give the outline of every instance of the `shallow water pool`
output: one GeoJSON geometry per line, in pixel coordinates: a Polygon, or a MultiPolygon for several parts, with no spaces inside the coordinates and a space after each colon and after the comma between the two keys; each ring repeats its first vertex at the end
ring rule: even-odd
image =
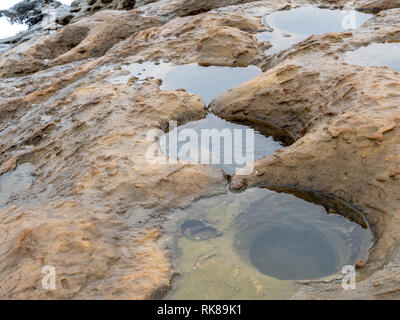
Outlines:
{"type": "Polygon", "coordinates": [[[230,174],[234,174],[238,168],[242,168],[260,158],[271,155],[277,150],[285,148],[280,142],[275,140],[270,136],[268,137],[243,125],[235,124],[219,118],[212,114],[208,114],[206,118],[202,120],[190,122],[175,129],[160,139],[160,147],[163,152],[171,157],[180,159],[182,161],[190,161],[195,163],[212,164],[230,174]],[[178,148],[174,151],[169,145],[172,135],[180,136],[183,138],[178,141],[178,148]],[[204,139],[205,131],[209,134],[209,138],[204,139]],[[190,133],[195,133],[195,138],[191,139],[190,133]],[[188,147],[187,152],[182,152],[185,146],[188,147]],[[235,130],[240,134],[234,138],[235,130]],[[185,133],[188,129],[193,131],[185,133]],[[247,135],[247,130],[250,130],[249,135],[247,135]]]}
{"type": "Polygon", "coordinates": [[[182,275],[177,280],[173,289],[166,299],[282,299],[290,296],[292,281],[320,278],[328,279],[337,277],[344,265],[354,265],[357,261],[366,259],[373,240],[372,234],[357,211],[337,200],[319,197],[318,204],[309,202],[290,194],[277,192],[265,189],[253,188],[239,194],[227,194],[201,200],[193,204],[190,208],[173,212],[169,217],[166,230],[176,230],[169,235],[174,240],[177,258],[182,269],[182,275]],[[361,225],[347,219],[341,214],[358,221],[361,225]],[[186,221],[191,222],[184,228],[186,221]]]}
{"type": "Polygon", "coordinates": [[[11,197],[12,195],[17,194],[26,190],[32,185],[34,178],[32,174],[35,168],[31,163],[25,163],[18,166],[14,171],[6,172],[0,176],[0,207],[4,205],[11,197]]]}
{"type": "MultiPolygon", "coordinates": [[[[172,128],[168,134],[162,136],[159,141],[160,151],[172,158],[196,163],[213,164],[230,174],[235,173],[236,169],[241,168],[253,161],[267,155],[271,155],[277,150],[283,148],[282,144],[271,137],[266,136],[242,124],[236,124],[223,120],[212,114],[208,114],[205,119],[190,122],[175,129],[172,128]],[[177,148],[169,146],[175,135],[181,138],[177,143],[177,148]],[[209,139],[202,141],[204,130],[209,130],[209,139]],[[240,135],[240,139],[234,139],[235,131],[240,135]],[[185,152],[181,152],[185,145],[185,152]],[[252,147],[248,147],[251,141],[252,147]],[[192,135],[196,138],[191,139],[192,135]]],[[[240,67],[227,67],[213,66],[205,67],[197,64],[177,65],[163,62],[159,63],[145,62],[141,64],[135,63],[124,65],[104,79],[113,83],[126,83],[132,76],[141,80],[150,77],[162,79],[161,89],[166,90],[184,89],[188,92],[200,95],[206,104],[209,104],[214,97],[262,74],[261,70],[256,66],[240,67]]]]}
{"type": "MultiPolygon", "coordinates": [[[[248,163],[267,155],[271,155],[277,150],[283,148],[280,142],[251,129],[244,125],[231,123],[209,113],[205,119],[190,122],[171,131],[160,139],[160,145],[161,151],[170,157],[184,161],[191,161],[197,163],[213,164],[230,174],[235,173],[236,169],[243,167],[248,163]],[[175,150],[169,147],[173,135],[183,137],[175,150]],[[206,141],[201,139],[203,130],[209,130],[210,138],[206,141]],[[235,160],[249,156],[255,157],[249,161],[240,163],[235,160]],[[240,141],[233,139],[235,130],[240,133],[240,141]],[[223,130],[231,141],[221,138],[223,130]],[[182,153],[183,145],[188,148],[187,152],[182,153]],[[247,137],[247,130],[255,132],[247,137]],[[251,138],[253,147],[247,148],[251,138]],[[195,139],[190,139],[190,134],[195,134],[195,139]],[[223,147],[216,147],[217,142],[223,147]]],[[[222,67],[216,66],[204,67],[196,64],[180,65],[173,65],[169,63],[156,64],[152,62],[147,62],[142,64],[133,64],[124,66],[125,73],[122,77],[118,77],[116,81],[125,82],[131,77],[135,76],[142,80],[148,77],[160,78],[163,82],[161,88],[167,90],[185,89],[186,91],[200,95],[207,105],[214,97],[251,79],[256,77],[263,72],[255,66],[243,67],[222,67]]]]}
{"type": "Polygon", "coordinates": [[[273,54],[286,49],[314,34],[321,34],[329,32],[342,32],[360,27],[365,22],[372,17],[372,15],[363,13],[356,11],[346,11],[325,9],[309,6],[281,11],[277,11],[264,17],[264,24],[272,28],[272,31],[263,32],[257,35],[258,39],[264,41],[269,41],[273,47],[267,50],[267,54],[273,54]]]}
{"type": "Polygon", "coordinates": [[[344,60],[346,63],[369,67],[376,66],[386,66],[399,72],[400,72],[400,43],[373,43],[365,47],[362,47],[354,51],[350,51],[345,53],[344,60]]]}
{"type": "Polygon", "coordinates": [[[119,77],[115,75],[114,71],[111,75],[110,80],[113,83],[126,83],[132,77],[136,77],[140,79],[144,79],[148,77],[152,77],[160,79],[163,81],[161,89],[166,90],[171,90],[184,89],[188,92],[200,95],[207,106],[214,97],[222,93],[262,74],[262,72],[257,66],[239,67],[233,67],[211,66],[205,67],[194,63],[182,65],[175,65],[171,63],[162,62],[158,63],[152,62],[144,62],[142,63],[134,63],[122,66],[119,77]]]}

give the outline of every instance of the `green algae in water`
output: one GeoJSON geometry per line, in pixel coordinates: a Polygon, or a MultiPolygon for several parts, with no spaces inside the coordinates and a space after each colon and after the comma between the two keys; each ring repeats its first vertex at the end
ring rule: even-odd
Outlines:
{"type": "Polygon", "coordinates": [[[373,43],[365,47],[362,47],[354,51],[350,51],[345,53],[344,59],[346,63],[363,66],[369,67],[376,66],[386,66],[396,71],[400,72],[400,43],[373,43]]]}
{"type": "MultiPolygon", "coordinates": [[[[197,201],[191,208],[174,212],[167,224],[167,230],[177,230],[171,235],[175,240],[179,263],[183,273],[166,299],[282,299],[290,297],[293,280],[328,277],[338,273],[344,265],[354,264],[361,259],[365,260],[372,242],[372,232],[338,214],[327,214],[325,207],[308,202],[289,194],[279,193],[265,189],[253,188],[239,194],[227,194],[197,201]],[[193,241],[184,236],[180,227],[186,220],[197,220],[204,221],[207,226],[211,226],[221,233],[220,237],[206,239],[202,241],[193,241]]],[[[329,211],[334,210],[329,206],[329,211]]],[[[342,206],[332,207],[336,209],[342,206]]]]}
{"type": "Polygon", "coordinates": [[[32,174],[34,170],[34,166],[29,163],[25,163],[18,166],[14,171],[6,172],[0,176],[0,207],[4,205],[11,197],[12,195],[17,194],[26,190],[32,185],[34,178],[32,174]]]}

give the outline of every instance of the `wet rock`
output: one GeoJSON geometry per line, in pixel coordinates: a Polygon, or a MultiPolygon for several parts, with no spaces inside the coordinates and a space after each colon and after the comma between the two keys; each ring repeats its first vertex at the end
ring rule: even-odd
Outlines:
{"type": "Polygon", "coordinates": [[[15,171],[11,172],[7,172],[1,175],[0,176],[0,207],[4,205],[9,199],[13,194],[18,194],[25,190],[29,189],[33,181],[34,168],[30,163],[25,163],[18,166],[15,171]]]}
{"type": "Polygon", "coordinates": [[[152,3],[159,1],[160,0],[136,0],[135,7],[136,8],[138,8],[146,5],[152,3]]]}
{"type": "Polygon", "coordinates": [[[74,16],[70,13],[69,6],[61,4],[60,2],[51,0],[42,0],[26,1],[26,0],[18,3],[10,9],[6,10],[0,11],[0,17],[3,16],[7,17],[11,23],[21,23],[26,24],[30,28],[26,31],[18,34],[12,37],[4,39],[0,39],[0,45],[8,45],[8,49],[10,49],[17,44],[22,43],[39,36],[44,33],[54,32],[56,30],[69,23],[74,16]]]}
{"type": "Polygon", "coordinates": [[[242,191],[246,189],[248,185],[246,179],[242,178],[242,179],[237,180],[234,182],[232,181],[230,185],[230,189],[233,191],[237,192],[242,191]]]}
{"type": "MultiPolygon", "coordinates": [[[[398,37],[400,30],[397,20],[400,11],[395,9],[380,14],[353,33],[329,34],[314,36],[284,52],[268,59],[264,74],[216,98],[210,105],[212,112],[228,120],[246,121],[258,125],[262,122],[266,126],[272,125],[285,129],[296,140],[291,146],[272,156],[256,161],[254,173],[245,178],[249,187],[254,186],[282,187],[289,186],[310,188],[332,194],[353,204],[362,211],[376,233],[376,242],[365,265],[361,270],[361,280],[357,282],[357,293],[344,293],[338,284],[335,298],[348,297],[373,297],[368,289],[374,281],[380,280],[391,283],[390,279],[384,276],[394,272],[388,261],[396,261],[399,250],[396,244],[399,212],[398,181],[392,178],[398,167],[398,146],[400,142],[398,132],[399,110],[395,106],[399,105],[400,76],[396,71],[383,67],[370,68],[344,64],[340,58],[344,52],[373,41],[387,41],[398,37]],[[385,187],[379,186],[376,176],[388,178],[380,179],[385,187]],[[264,176],[257,176],[260,171],[264,172],[264,176]],[[386,216],[390,211],[391,219],[386,216]],[[382,28],[375,30],[376,25],[382,28]]],[[[315,297],[319,294],[328,296],[328,286],[319,285],[311,289],[300,289],[296,297],[315,297]]],[[[232,176],[231,189],[235,190],[242,184],[243,176],[232,176]]]]}
{"type": "Polygon", "coordinates": [[[35,25],[43,20],[48,13],[46,11],[47,9],[51,9],[55,11],[58,8],[63,5],[59,1],[51,0],[25,0],[16,4],[8,10],[0,10],[0,17],[3,16],[9,18],[12,23],[25,23],[29,26],[35,25]]]}
{"type": "Polygon", "coordinates": [[[256,63],[266,55],[253,33],[263,28],[258,19],[251,19],[241,15],[227,15],[210,13],[193,17],[177,18],[161,27],[148,29],[141,32],[120,43],[110,51],[110,55],[121,61],[128,56],[131,62],[163,59],[181,64],[196,62],[202,65],[243,66],[256,63]]]}
{"type": "Polygon", "coordinates": [[[54,299],[62,297],[66,299],[76,298],[133,299],[158,298],[160,293],[170,286],[169,276],[171,269],[166,254],[157,243],[160,233],[156,228],[147,228],[133,236],[123,227],[123,223],[114,219],[101,218],[101,226],[97,223],[98,211],[80,207],[76,201],[62,201],[49,204],[40,209],[30,210],[20,207],[15,207],[1,212],[2,227],[9,224],[13,224],[13,229],[0,237],[1,251],[4,258],[0,263],[0,271],[3,279],[0,294],[3,299],[54,299]],[[46,265],[52,265],[56,271],[56,290],[45,290],[41,289],[42,268],[46,265]],[[20,281],[22,275],[24,280],[20,281]]]}
{"type": "Polygon", "coordinates": [[[234,5],[244,4],[259,1],[257,0],[159,0],[140,8],[141,10],[145,10],[152,14],[157,14],[157,16],[162,17],[167,20],[171,20],[172,18],[190,16],[195,16],[195,15],[207,12],[213,9],[226,7],[234,5]]]}
{"type": "MultiPolygon", "coordinates": [[[[175,63],[238,66],[253,64],[263,67],[265,74],[219,97],[213,104],[214,112],[227,118],[238,118],[263,127],[276,128],[294,144],[282,152],[257,162],[255,174],[242,179],[234,175],[231,187],[240,191],[255,184],[278,185],[304,185],[334,194],[362,209],[378,238],[368,262],[360,271],[359,291],[346,292],[330,284],[311,284],[308,290],[300,286],[294,297],[327,297],[334,291],[338,297],[380,298],[371,294],[372,283],[379,281],[385,289],[393,287],[393,280],[400,275],[397,267],[399,215],[398,117],[399,74],[385,68],[366,68],[343,64],[343,54],[372,42],[399,40],[398,9],[383,11],[357,31],[314,36],[279,54],[267,57],[264,46],[254,35],[265,28],[261,22],[262,15],[291,5],[290,1],[186,0],[138,1],[132,11],[115,9],[132,9],[132,1],[112,1],[97,9],[85,2],[91,12],[80,11],[81,1],[57,21],[56,26],[43,31],[40,23],[34,24],[28,33],[1,44],[5,51],[0,56],[0,174],[7,174],[24,163],[32,163],[37,170],[33,185],[12,197],[0,211],[0,297],[4,299],[43,298],[116,298],[141,299],[162,297],[170,286],[174,270],[161,233],[163,220],[160,215],[174,208],[188,206],[196,199],[224,192],[228,181],[221,170],[205,165],[147,163],[146,152],[153,142],[145,140],[149,130],[165,131],[171,119],[181,124],[205,117],[206,110],[201,98],[188,92],[160,90],[158,81],[149,78],[114,84],[106,79],[119,76],[118,64],[158,60],[168,60],[175,63]],[[57,291],[41,290],[41,267],[53,265],[57,272],[57,291]],[[105,10],[112,3],[112,10],[105,10]]],[[[376,1],[370,7],[380,10],[398,5],[393,1],[376,1]]],[[[348,1],[321,1],[316,2],[330,7],[343,6],[348,1]]],[[[367,6],[371,1],[358,1],[357,6],[367,6]]],[[[216,232],[206,228],[207,237],[216,232]]]]}
{"type": "Polygon", "coordinates": [[[146,158],[146,152],[154,141],[145,139],[149,130],[159,130],[173,118],[181,124],[190,120],[204,117],[206,112],[204,104],[198,96],[183,91],[160,91],[157,82],[148,80],[133,86],[104,84],[102,75],[94,72],[74,85],[59,92],[54,100],[50,95],[41,103],[30,105],[33,109],[20,120],[13,120],[13,126],[9,127],[7,122],[3,122],[1,133],[1,173],[11,170],[17,163],[29,160],[39,169],[29,192],[22,192],[13,198],[13,202],[0,210],[0,230],[13,225],[12,233],[0,233],[0,249],[4,257],[0,265],[0,278],[7,279],[0,288],[0,297],[5,298],[88,298],[92,297],[140,299],[160,297],[170,285],[172,270],[163,245],[159,240],[160,230],[156,212],[165,212],[177,206],[186,206],[202,194],[206,196],[222,191],[226,184],[222,171],[208,166],[194,166],[186,164],[150,164],[146,158]],[[40,287],[43,265],[53,265],[57,271],[57,290],[47,292],[40,287]],[[33,124],[47,127],[32,146],[30,137],[37,136],[32,128],[33,124]],[[25,280],[16,288],[19,279],[25,280]]]}
{"type": "Polygon", "coordinates": [[[97,57],[102,55],[116,43],[148,27],[156,25],[160,22],[154,17],[144,17],[133,11],[105,11],[71,24],[51,35],[44,35],[22,44],[10,50],[0,57],[0,76],[6,77],[18,76],[35,72],[49,67],[92,57],[97,57]]]}
{"type": "Polygon", "coordinates": [[[92,57],[99,57],[114,45],[118,43],[109,54],[111,59],[122,61],[129,55],[131,62],[162,59],[182,63],[196,62],[205,65],[244,66],[250,64],[255,64],[265,57],[263,48],[253,34],[263,29],[260,19],[243,16],[239,14],[228,15],[220,14],[208,14],[192,17],[176,19],[159,28],[162,23],[159,17],[160,12],[155,12],[156,16],[151,16],[151,11],[144,14],[136,10],[129,11],[103,11],[89,17],[83,18],[50,35],[44,35],[19,45],[5,53],[0,59],[0,75],[4,77],[18,76],[35,72],[53,66],[92,57]]]}
{"type": "Polygon", "coordinates": [[[98,11],[107,9],[110,10],[130,10],[134,8],[136,1],[134,0],[79,0],[75,1],[71,4],[72,8],[71,12],[72,11],[74,15],[78,17],[84,15],[86,15],[98,12],[98,11]]]}

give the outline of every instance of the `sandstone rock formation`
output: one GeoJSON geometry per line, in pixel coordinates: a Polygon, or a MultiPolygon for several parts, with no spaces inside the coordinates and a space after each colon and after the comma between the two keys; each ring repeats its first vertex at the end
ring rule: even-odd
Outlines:
{"type": "Polygon", "coordinates": [[[1,249],[3,258],[0,268],[3,280],[0,286],[1,298],[156,298],[169,286],[172,274],[165,250],[159,240],[159,213],[177,206],[185,206],[196,198],[222,191],[227,182],[220,170],[210,167],[195,167],[183,164],[171,165],[151,165],[146,160],[146,151],[152,142],[145,139],[149,129],[165,129],[170,119],[182,124],[190,119],[197,119],[205,116],[205,107],[200,97],[184,92],[160,92],[156,81],[118,85],[105,84],[100,76],[95,79],[91,77],[81,80],[79,85],[66,88],[62,96],[31,107],[27,121],[15,120],[13,126],[3,126],[1,133],[2,172],[10,170],[25,162],[33,163],[37,169],[34,186],[1,210],[1,249]],[[52,265],[58,270],[57,285],[60,289],[53,292],[42,290],[40,286],[42,265],[52,265]]]}
{"type": "Polygon", "coordinates": [[[105,52],[115,44],[133,34],[143,29],[159,24],[157,17],[144,17],[133,11],[109,11],[107,12],[102,12],[69,25],[53,34],[43,36],[22,44],[7,52],[0,58],[0,72],[1,76],[6,77],[15,76],[32,73],[52,66],[103,55],[105,52]]]}
{"type": "MultiPolygon", "coordinates": [[[[376,234],[376,241],[368,262],[361,274],[358,290],[346,295],[339,284],[335,288],[332,284],[320,285],[319,291],[310,290],[299,297],[350,297],[369,298],[378,297],[383,288],[370,290],[372,282],[383,275],[397,273],[391,266],[398,264],[399,249],[396,244],[398,240],[398,219],[400,203],[399,184],[399,137],[398,126],[400,119],[399,101],[400,74],[385,67],[367,68],[344,64],[341,57],[344,52],[366,44],[371,40],[380,42],[398,39],[400,28],[399,22],[400,9],[395,9],[381,14],[354,33],[330,34],[314,36],[283,53],[269,59],[274,62],[264,66],[268,71],[261,76],[216,98],[211,104],[212,112],[228,120],[249,122],[259,127],[277,127],[283,129],[295,143],[271,157],[267,157],[256,162],[255,173],[249,177],[233,176],[231,190],[240,190],[253,186],[265,186],[278,190],[315,190],[331,194],[354,205],[362,211],[376,234]],[[374,29],[379,24],[379,30],[374,29]]],[[[395,284],[387,278],[382,285],[390,288],[395,284]]]]}
{"type": "Polygon", "coordinates": [[[175,62],[180,64],[196,62],[203,65],[244,66],[259,63],[265,56],[263,47],[253,34],[264,29],[257,19],[252,19],[239,15],[218,15],[210,13],[210,14],[175,19],[161,27],[144,30],[122,42],[110,50],[110,55],[121,61],[128,57],[130,61],[154,61],[161,60],[175,62]]]}
{"type": "Polygon", "coordinates": [[[40,31],[27,41],[12,43],[13,47],[0,55],[0,174],[10,172],[23,163],[32,163],[36,169],[34,182],[29,190],[13,196],[0,210],[0,298],[115,299],[146,299],[163,297],[170,286],[175,271],[163,233],[164,220],[172,209],[187,206],[197,199],[226,192],[228,181],[221,170],[211,166],[148,164],[146,152],[153,141],[146,139],[149,129],[168,131],[168,120],[177,120],[179,124],[205,117],[206,109],[200,97],[184,91],[162,91],[158,79],[131,79],[125,83],[112,82],[124,73],[122,66],[147,61],[169,61],[177,64],[196,63],[207,65],[242,66],[253,64],[260,66],[265,74],[216,98],[211,106],[214,113],[229,120],[242,121],[260,129],[277,132],[293,144],[284,150],[256,162],[256,174],[245,178],[234,175],[230,189],[237,191],[250,186],[262,185],[281,190],[310,189],[331,194],[354,205],[364,213],[376,236],[376,243],[366,265],[359,270],[359,285],[357,291],[345,292],[334,282],[298,283],[293,298],[397,298],[400,293],[394,280],[398,276],[399,242],[399,168],[400,74],[385,67],[370,68],[348,65],[343,62],[343,53],[371,43],[400,40],[399,10],[397,1],[358,1],[356,7],[379,13],[357,31],[313,36],[283,52],[270,56],[264,53],[269,44],[258,41],[254,34],[265,29],[261,19],[264,14],[305,3],[312,3],[333,8],[352,5],[354,1],[217,0],[182,0],[136,1],[134,9],[132,1],[102,1],[101,12],[94,13],[97,3],[80,2],[73,6],[79,10],[69,24],[54,32],[40,31]],[[57,291],[47,291],[41,288],[41,268],[46,265],[55,266],[57,271],[57,291]],[[84,11],[90,7],[90,14],[80,15],[84,11]]]}

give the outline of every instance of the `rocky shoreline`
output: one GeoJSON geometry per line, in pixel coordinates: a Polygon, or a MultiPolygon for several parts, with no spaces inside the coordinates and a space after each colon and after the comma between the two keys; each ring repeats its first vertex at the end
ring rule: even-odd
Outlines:
{"type": "Polygon", "coordinates": [[[231,191],[239,192],[254,186],[323,192],[352,205],[362,213],[376,236],[367,264],[358,269],[357,290],[343,291],[340,283],[327,281],[296,282],[292,299],[396,299],[400,297],[399,276],[400,156],[400,73],[385,67],[362,67],[345,63],[344,54],[369,44],[400,41],[400,1],[373,1],[271,1],[209,0],[99,1],[91,3],[76,1],[63,23],[49,31],[33,26],[28,33],[7,41],[11,47],[0,55],[0,174],[14,171],[20,164],[29,163],[35,167],[34,182],[30,189],[12,197],[0,207],[0,299],[158,299],[166,295],[176,274],[176,266],[170,254],[168,241],[163,237],[164,223],[173,209],[190,206],[195,200],[231,191]],[[206,117],[206,106],[199,96],[182,90],[166,91],[160,89],[161,81],[150,77],[142,81],[132,76],[126,83],[112,82],[125,74],[122,66],[146,61],[239,67],[255,64],[266,73],[215,98],[210,106],[211,112],[226,120],[242,122],[258,128],[275,128],[290,141],[290,146],[256,162],[255,175],[229,177],[213,166],[181,163],[174,165],[151,165],[146,160],[146,150],[152,142],[145,139],[150,128],[167,132],[169,120],[176,120],[179,125],[206,117]],[[350,7],[373,13],[374,17],[357,30],[312,36],[284,51],[270,56],[265,53],[270,44],[257,39],[256,34],[267,29],[261,20],[265,14],[306,4],[335,8],[350,7]],[[44,291],[40,286],[44,264],[57,267],[57,291],[44,291]]]}

